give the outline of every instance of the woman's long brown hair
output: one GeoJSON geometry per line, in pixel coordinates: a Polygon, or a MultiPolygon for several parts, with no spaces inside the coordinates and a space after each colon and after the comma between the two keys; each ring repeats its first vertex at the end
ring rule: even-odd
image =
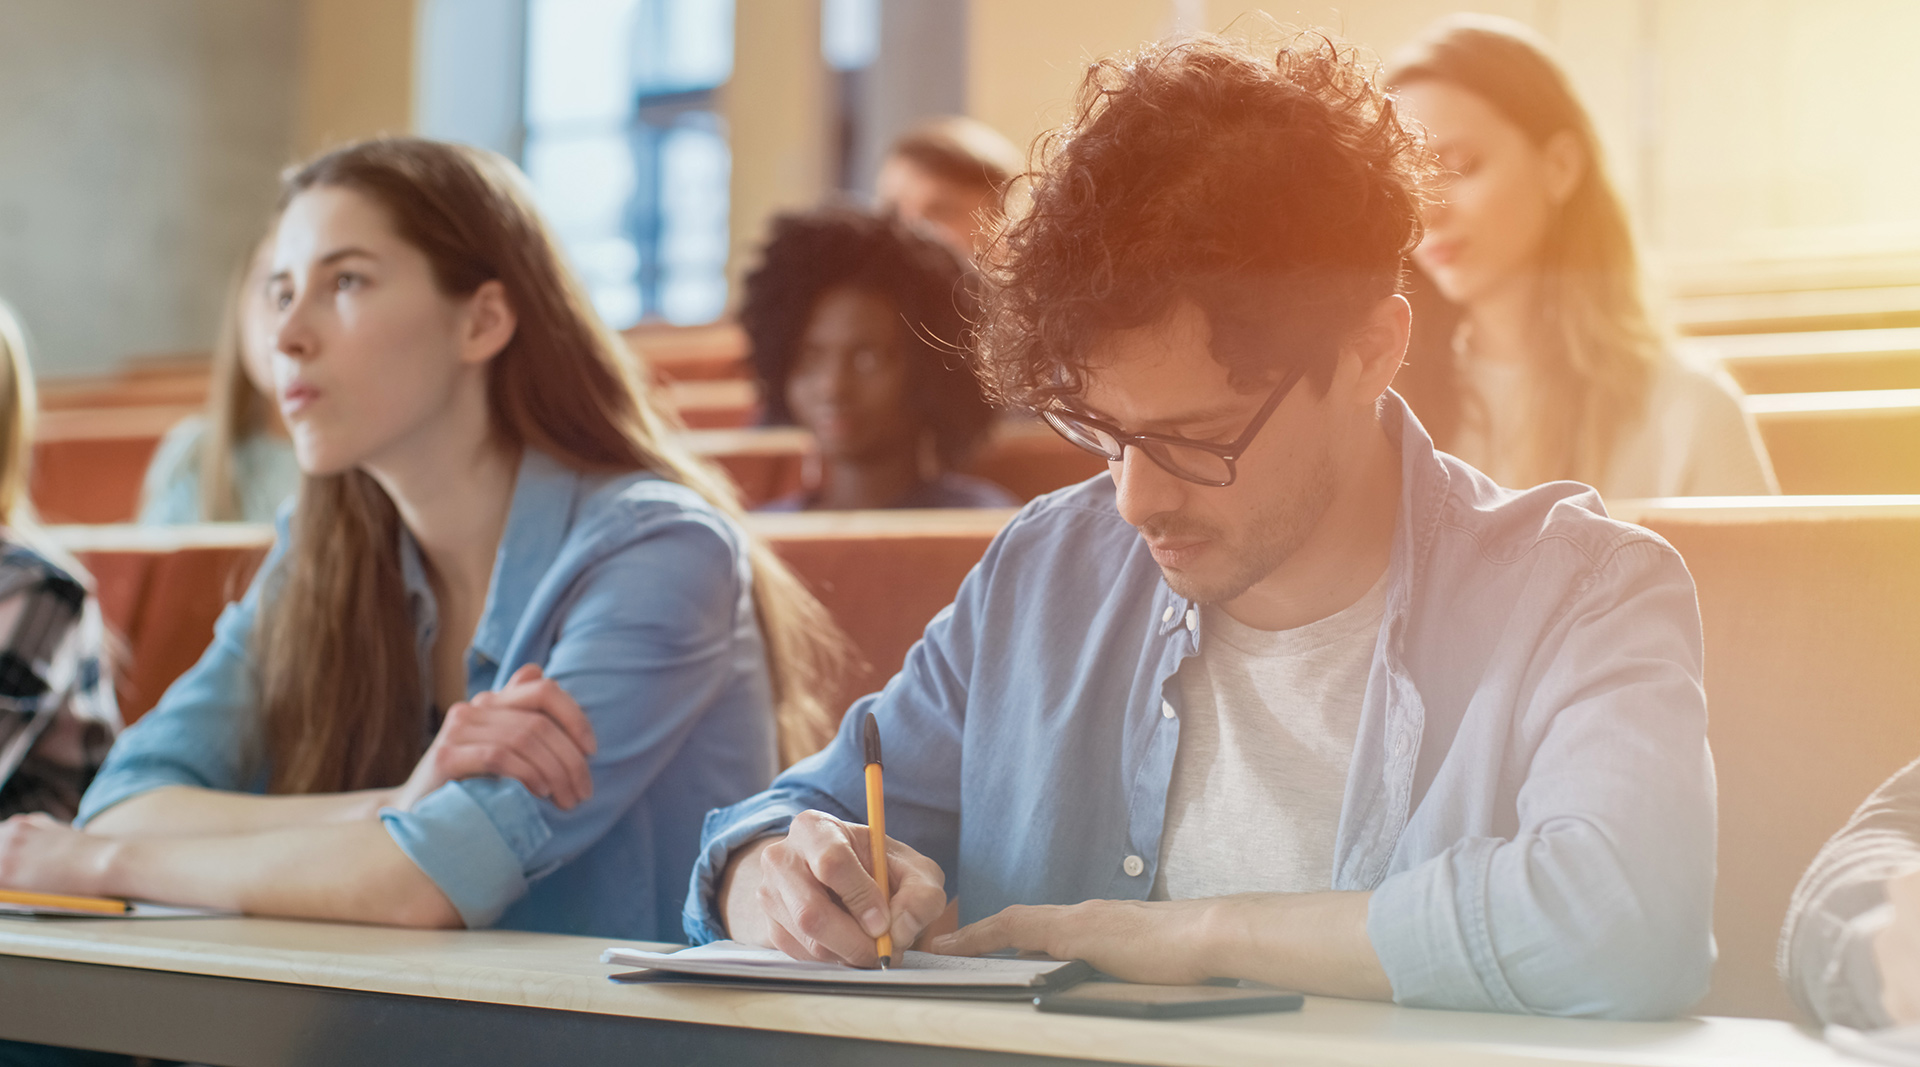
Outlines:
{"type": "MultiPolygon", "coordinates": [[[[1598,135],[1563,71],[1529,30],[1514,21],[1483,16],[1455,16],[1441,21],[1394,62],[1387,79],[1395,88],[1424,80],[1449,82],[1477,95],[1518,127],[1537,147],[1563,131],[1577,139],[1587,161],[1584,175],[1549,224],[1540,259],[1539,333],[1547,342],[1536,365],[1541,372],[1531,452],[1523,464],[1527,485],[1566,477],[1599,484],[1621,431],[1642,414],[1655,370],[1664,355],[1662,339],[1647,310],[1634,240],[1624,207],[1608,179],[1598,135]]],[[[1463,398],[1446,339],[1417,337],[1408,360],[1427,357],[1395,382],[1444,450],[1459,423],[1463,398]]],[[[1416,335],[1434,320],[1416,321],[1416,335]]]]}
{"type": "MultiPolygon", "coordinates": [[[[729,481],[674,440],[669,421],[653,407],[632,359],[597,315],[565,263],[516,167],[491,152],[419,139],[365,141],[324,155],[286,177],[281,206],[316,186],[349,189],[384,207],[397,234],[426,255],[442,293],[463,298],[488,280],[500,280],[518,320],[514,336],[488,367],[488,396],[494,430],[509,444],[536,448],[581,471],[648,471],[692,488],[721,510],[736,517],[740,509],[729,481]]],[[[279,793],[335,792],[399,784],[424,751],[426,690],[397,556],[401,524],[394,504],[367,473],[351,472],[303,478],[289,549],[264,608],[256,640],[271,791],[279,793]]],[[[835,725],[822,701],[841,662],[843,643],[825,610],[763,544],[750,545],[755,606],[767,651],[783,760],[796,760],[824,743],[835,725]]]]}

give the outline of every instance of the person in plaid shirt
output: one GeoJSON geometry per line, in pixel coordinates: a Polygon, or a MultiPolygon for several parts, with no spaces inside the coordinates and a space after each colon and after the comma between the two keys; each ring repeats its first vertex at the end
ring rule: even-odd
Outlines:
{"type": "Polygon", "coordinates": [[[104,668],[106,637],[96,601],[87,593],[85,571],[38,536],[26,490],[36,407],[34,385],[21,328],[8,307],[0,301],[0,817],[40,811],[65,821],[74,818],[80,797],[102,763],[120,724],[110,672],[104,668]]]}

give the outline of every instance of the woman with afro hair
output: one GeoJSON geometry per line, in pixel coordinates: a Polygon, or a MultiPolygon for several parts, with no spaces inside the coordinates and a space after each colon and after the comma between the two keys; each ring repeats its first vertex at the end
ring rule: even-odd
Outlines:
{"type": "Polygon", "coordinates": [[[994,417],[970,368],[970,334],[978,309],[977,281],[960,258],[942,243],[896,219],[840,208],[777,217],[760,266],[747,277],[740,318],[762,386],[767,424],[796,424],[813,432],[817,450],[803,490],[768,504],[764,510],[857,509],[1013,506],[1017,501],[993,483],[958,472],[991,429],[994,417]]]}

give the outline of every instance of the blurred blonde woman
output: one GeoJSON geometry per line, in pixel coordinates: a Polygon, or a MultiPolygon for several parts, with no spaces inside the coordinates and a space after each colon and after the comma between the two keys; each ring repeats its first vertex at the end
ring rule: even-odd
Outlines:
{"type": "Polygon", "coordinates": [[[272,522],[280,505],[298,490],[300,473],[294,451],[272,395],[273,319],[266,292],[272,235],[255,246],[231,283],[213,356],[208,404],[204,414],[187,418],[170,430],[156,451],[145,476],[139,522],[162,525],[233,521],[272,522]]]}
{"type": "Polygon", "coordinates": [[[22,329],[8,307],[0,302],[0,816],[35,811],[70,820],[118,730],[119,716],[109,675],[104,669],[104,630],[95,600],[87,593],[88,575],[37,531],[27,493],[35,411],[35,392],[22,329]]]}
{"type": "Polygon", "coordinates": [[[1644,306],[1636,251],[1625,211],[1606,175],[1594,125],[1542,41],[1521,23],[1481,15],[1443,19],[1393,63],[1387,77],[1404,112],[1426,128],[1450,178],[1426,216],[1426,236],[1412,257],[1440,295],[1457,306],[1458,322],[1444,339],[1431,336],[1448,316],[1420,315],[1408,365],[1396,384],[1441,447],[1515,489],[1562,478],[1587,482],[1608,498],[1777,493],[1766,453],[1736,386],[1721,372],[1688,366],[1668,350],[1644,306]]]}

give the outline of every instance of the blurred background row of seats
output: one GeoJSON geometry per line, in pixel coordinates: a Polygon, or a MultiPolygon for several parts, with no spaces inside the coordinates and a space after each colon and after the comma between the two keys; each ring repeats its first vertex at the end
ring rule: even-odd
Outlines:
{"type": "MultiPolygon", "coordinates": [[[[1724,366],[1745,391],[1785,494],[1920,493],[1920,325],[1762,333],[1723,333],[1688,337],[1680,347],[1687,357],[1724,366]]],[[[116,374],[46,382],[35,459],[33,500],[47,521],[59,523],[117,523],[134,518],[143,475],[161,436],[180,419],[202,409],[207,389],[206,357],[169,355],[130,360],[116,374]]],[[[791,428],[757,428],[759,400],[747,368],[745,340],[736,327],[725,324],[692,328],[654,327],[627,331],[627,338],[659,389],[661,403],[686,425],[697,450],[722,464],[733,475],[749,507],[785,496],[799,486],[809,439],[791,428]]],[[[1009,421],[1000,426],[969,472],[998,483],[1022,500],[1095,474],[1101,465],[1032,422],[1009,421]]]]}

